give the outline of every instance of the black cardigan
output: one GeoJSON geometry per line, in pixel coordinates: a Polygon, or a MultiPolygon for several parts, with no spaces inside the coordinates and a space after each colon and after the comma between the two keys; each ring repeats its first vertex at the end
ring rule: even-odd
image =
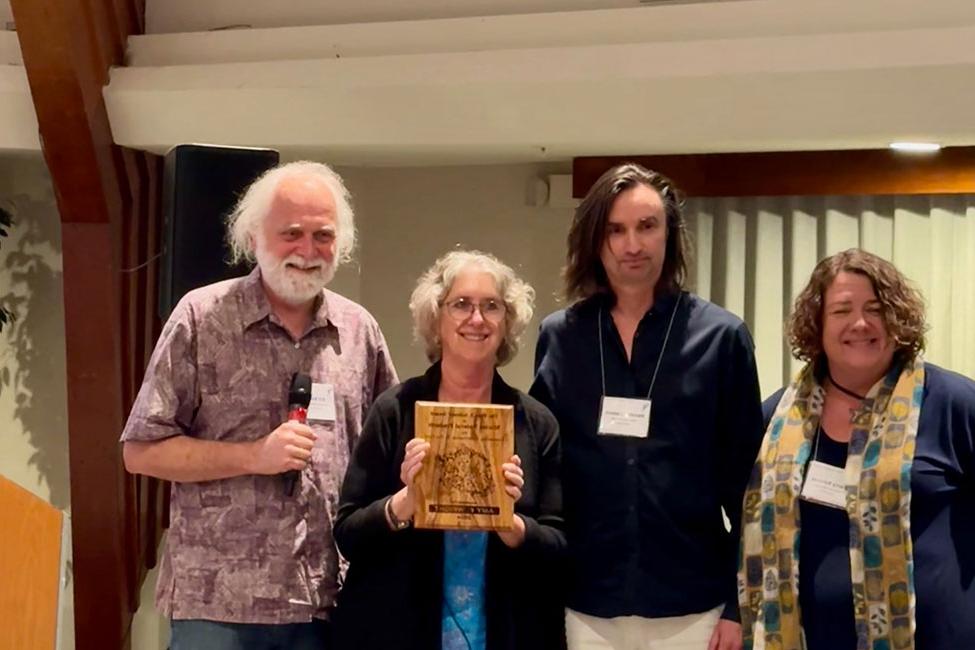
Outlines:
{"type": "MultiPolygon", "coordinates": [[[[334,538],[350,565],[333,617],[336,648],[434,650],[440,647],[443,574],[443,535],[441,531],[412,529],[393,531],[388,526],[383,508],[385,499],[403,487],[399,477],[406,443],[414,436],[414,403],[419,400],[437,401],[441,367],[436,363],[421,377],[412,378],[384,392],[373,404],[350,462],[341,491],[339,511],[334,526],[334,538]]],[[[486,561],[486,598],[487,646],[488,650],[531,649],[547,650],[564,647],[564,615],[561,582],[561,562],[565,545],[561,515],[560,450],[557,421],[541,403],[506,384],[496,372],[492,387],[492,403],[515,405],[515,450],[522,460],[525,484],[515,510],[526,522],[525,542],[517,549],[508,548],[494,533],[489,538],[486,561]]]]}

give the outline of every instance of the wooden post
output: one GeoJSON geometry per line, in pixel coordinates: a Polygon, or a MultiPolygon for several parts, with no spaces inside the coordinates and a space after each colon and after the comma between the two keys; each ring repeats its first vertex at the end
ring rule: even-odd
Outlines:
{"type": "Polygon", "coordinates": [[[115,146],[102,95],[112,65],[121,65],[128,35],[142,30],[145,3],[134,0],[11,0],[11,4],[40,129],[44,156],[54,185],[62,226],[76,640],[77,649],[129,648],[129,628],[147,566],[154,564],[165,491],[146,479],[127,476],[122,465],[118,437],[160,326],[155,313],[155,263],[147,261],[158,252],[160,157],[115,146]]]}

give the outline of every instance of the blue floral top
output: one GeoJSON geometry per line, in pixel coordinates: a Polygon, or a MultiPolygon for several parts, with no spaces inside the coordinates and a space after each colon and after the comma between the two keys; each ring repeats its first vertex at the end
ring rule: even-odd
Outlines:
{"type": "Polygon", "coordinates": [[[488,537],[487,532],[445,532],[444,537],[444,596],[442,610],[442,650],[486,650],[485,582],[485,561],[488,537]]]}

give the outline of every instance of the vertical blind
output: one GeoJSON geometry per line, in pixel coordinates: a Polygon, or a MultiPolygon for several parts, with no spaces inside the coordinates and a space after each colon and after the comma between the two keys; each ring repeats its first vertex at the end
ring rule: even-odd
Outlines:
{"type": "Polygon", "coordinates": [[[807,282],[815,264],[824,257],[857,246],[892,261],[915,285],[924,296],[928,326],[926,360],[975,378],[975,195],[970,195],[786,197],[688,199],[686,213],[693,244],[690,285],[699,295],[727,308],[745,320],[755,339],[762,393],[765,397],[787,382],[802,365],[791,356],[782,327],[796,297],[807,282]]]}

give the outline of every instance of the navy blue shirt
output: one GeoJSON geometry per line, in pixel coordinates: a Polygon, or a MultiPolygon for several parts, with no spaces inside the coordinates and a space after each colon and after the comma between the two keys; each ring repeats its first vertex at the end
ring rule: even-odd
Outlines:
{"type": "MultiPolygon", "coordinates": [[[[911,533],[914,544],[914,571],[917,608],[916,650],[955,650],[975,648],[975,381],[931,364],[925,364],[925,381],[911,476],[911,533]]],[[[849,529],[835,525],[822,525],[808,504],[801,505],[800,570],[800,604],[809,650],[852,650],[857,646],[847,633],[853,623],[851,574],[848,555],[849,529]],[[827,625],[820,624],[827,617],[841,617],[827,625]],[[845,561],[836,561],[839,547],[845,561]],[[808,568],[805,563],[812,557],[813,562],[808,568]]],[[[767,425],[782,394],[780,390],[762,405],[767,425]]]]}
{"type": "Polygon", "coordinates": [[[762,438],[761,407],[752,340],[742,320],[693,294],[683,293],[653,391],[649,437],[644,439],[596,434],[602,388],[597,319],[602,320],[606,391],[611,396],[645,399],[678,295],[659,297],[637,327],[630,362],[610,313],[611,303],[606,296],[595,296],[549,316],[543,321],[536,351],[536,377],[530,393],[548,407],[559,421],[563,447],[563,505],[570,560],[568,607],[600,618],[627,615],[662,617],[702,612],[724,603],[726,617],[737,619],[736,564],[742,496],[762,438]],[[731,533],[723,526],[722,507],[734,525],[731,533]]]}

